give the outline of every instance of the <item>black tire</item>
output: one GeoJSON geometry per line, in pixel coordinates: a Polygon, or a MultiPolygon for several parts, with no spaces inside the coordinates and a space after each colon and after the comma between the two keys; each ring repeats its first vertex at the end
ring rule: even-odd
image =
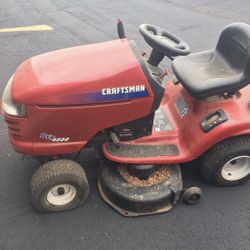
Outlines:
{"type": "Polygon", "coordinates": [[[250,156],[250,135],[246,135],[244,136],[240,136],[227,139],[216,145],[206,152],[201,158],[201,164],[200,168],[202,177],[207,183],[215,185],[224,186],[229,186],[238,185],[243,183],[250,179],[250,173],[244,177],[234,180],[228,180],[223,177],[222,170],[225,164],[238,157],[243,156],[250,156]]]}
{"type": "Polygon", "coordinates": [[[198,187],[193,187],[186,189],[183,193],[182,198],[185,203],[194,205],[195,204],[199,202],[202,196],[202,190],[198,187]]]}
{"type": "Polygon", "coordinates": [[[79,206],[84,202],[87,197],[89,193],[89,187],[85,172],[82,167],[78,163],[71,160],[54,160],[44,164],[36,171],[32,177],[31,184],[31,195],[33,204],[35,208],[41,212],[56,212],[63,211],[75,208],[79,206]],[[58,199],[56,196],[64,195],[65,198],[67,193],[66,194],[66,189],[68,193],[68,203],[65,203],[67,200],[62,202],[62,197],[58,199]],[[53,202],[48,202],[48,197],[54,198],[53,202]],[[57,194],[53,193],[52,190],[53,187],[57,190],[57,194]]]}

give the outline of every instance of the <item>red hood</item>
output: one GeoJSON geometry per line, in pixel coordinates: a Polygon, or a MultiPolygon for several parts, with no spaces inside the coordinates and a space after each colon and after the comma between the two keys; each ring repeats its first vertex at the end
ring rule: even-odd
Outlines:
{"type": "Polygon", "coordinates": [[[145,84],[146,86],[147,81],[131,49],[127,40],[123,39],[96,44],[75,47],[51,52],[36,56],[22,63],[18,68],[13,78],[12,93],[14,102],[25,104],[56,105],[75,104],[80,102],[84,103],[84,100],[75,102],[74,97],[80,94],[85,93],[91,94],[100,91],[104,88],[116,87],[120,87],[145,84]]]}

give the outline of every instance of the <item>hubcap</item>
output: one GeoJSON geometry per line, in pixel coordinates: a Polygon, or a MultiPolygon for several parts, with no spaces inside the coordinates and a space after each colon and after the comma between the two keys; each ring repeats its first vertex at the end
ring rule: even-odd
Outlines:
{"type": "Polygon", "coordinates": [[[56,206],[60,206],[65,205],[69,203],[74,199],[76,195],[76,191],[75,187],[69,184],[59,184],[61,185],[57,185],[50,189],[47,195],[47,201],[51,204],[56,206]]]}
{"type": "Polygon", "coordinates": [[[241,156],[233,158],[229,161],[223,166],[222,171],[221,173],[223,178],[228,181],[236,181],[241,179],[249,175],[250,173],[250,156],[241,156]]]}

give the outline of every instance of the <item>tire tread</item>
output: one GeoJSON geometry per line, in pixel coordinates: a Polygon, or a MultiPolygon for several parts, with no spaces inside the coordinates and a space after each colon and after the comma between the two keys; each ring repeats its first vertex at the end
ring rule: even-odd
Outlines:
{"type": "MultiPolygon", "coordinates": [[[[81,165],[74,161],[65,159],[50,161],[44,164],[36,171],[32,177],[31,182],[31,194],[33,203],[36,208],[41,211],[49,211],[42,207],[39,200],[40,195],[42,190],[51,185],[51,183],[55,183],[61,180],[67,181],[68,179],[72,179],[80,185],[84,185],[88,187],[88,183],[86,175],[84,170],[81,165]]],[[[88,189],[87,192],[88,195],[88,189]]]]}

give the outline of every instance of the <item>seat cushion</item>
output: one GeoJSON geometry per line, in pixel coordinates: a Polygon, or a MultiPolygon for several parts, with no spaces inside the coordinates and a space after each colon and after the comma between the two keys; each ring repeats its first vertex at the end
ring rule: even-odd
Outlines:
{"type": "Polygon", "coordinates": [[[214,50],[201,52],[202,53],[194,53],[187,56],[177,57],[172,63],[172,67],[175,75],[180,82],[194,98],[201,99],[210,96],[226,93],[231,93],[243,87],[247,84],[247,78],[242,71],[238,68],[231,66],[223,56],[215,49],[214,50]]]}

